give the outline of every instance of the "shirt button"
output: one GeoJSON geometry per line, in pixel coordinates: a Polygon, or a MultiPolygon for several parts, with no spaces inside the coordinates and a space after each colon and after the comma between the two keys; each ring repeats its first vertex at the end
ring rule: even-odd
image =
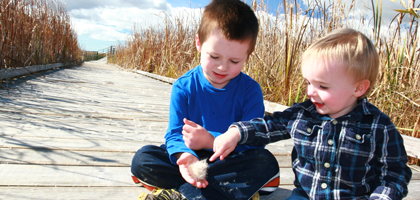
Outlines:
{"type": "Polygon", "coordinates": [[[336,125],[338,122],[335,120],[332,121],[333,125],[336,125]]]}
{"type": "Polygon", "coordinates": [[[324,162],[324,167],[327,168],[331,167],[330,166],[330,163],[326,162],[325,164],[324,162]]]}
{"type": "Polygon", "coordinates": [[[312,129],[308,127],[307,130],[308,133],[311,133],[312,129]]]}
{"type": "Polygon", "coordinates": [[[321,186],[321,188],[326,189],[328,187],[326,183],[322,183],[321,186]]]}
{"type": "Polygon", "coordinates": [[[328,142],[329,145],[333,145],[334,143],[335,142],[331,139],[329,139],[328,142]]]}
{"type": "Polygon", "coordinates": [[[361,139],[361,136],[358,134],[356,134],[356,139],[359,140],[361,139]]]}

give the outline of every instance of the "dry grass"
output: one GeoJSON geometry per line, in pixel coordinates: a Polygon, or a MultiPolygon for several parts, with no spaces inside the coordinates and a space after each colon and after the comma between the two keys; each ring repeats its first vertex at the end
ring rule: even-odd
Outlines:
{"type": "Polygon", "coordinates": [[[77,41],[77,36],[71,26],[70,18],[64,5],[58,1],[48,0],[1,0],[0,5],[0,69],[22,67],[34,65],[57,63],[78,62],[80,58],[81,51],[77,41]]]}
{"type": "MultiPolygon", "coordinates": [[[[315,40],[334,29],[342,27],[349,27],[363,32],[374,41],[380,53],[381,69],[377,84],[372,94],[368,97],[370,101],[391,117],[392,120],[402,133],[416,137],[420,137],[420,76],[419,53],[416,48],[418,38],[416,21],[412,21],[410,30],[407,35],[401,25],[401,19],[409,17],[395,12],[396,18],[388,25],[389,31],[381,32],[381,7],[371,7],[374,18],[366,21],[357,21],[350,19],[355,10],[354,2],[348,5],[333,1],[330,5],[322,4],[316,0],[311,2],[306,10],[302,11],[296,2],[283,2],[283,14],[277,14],[274,19],[268,17],[266,5],[261,1],[257,1],[253,7],[256,12],[260,22],[260,31],[256,48],[243,70],[261,84],[265,99],[285,105],[291,105],[295,102],[302,102],[305,98],[305,88],[300,72],[300,57],[303,51],[315,40]],[[363,31],[369,22],[375,27],[369,32],[363,31]]],[[[134,33],[127,43],[119,46],[119,51],[111,61],[127,69],[138,69],[174,78],[178,77],[199,64],[198,53],[195,48],[194,39],[199,22],[194,14],[181,16],[165,16],[159,26],[134,28],[134,33]]]]}

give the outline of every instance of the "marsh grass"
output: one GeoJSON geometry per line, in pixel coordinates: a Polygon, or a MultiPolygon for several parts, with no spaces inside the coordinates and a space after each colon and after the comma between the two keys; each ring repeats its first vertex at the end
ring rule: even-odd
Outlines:
{"type": "Polygon", "coordinates": [[[0,3],[0,69],[21,67],[46,64],[57,63],[79,62],[81,53],[77,40],[77,36],[75,32],[71,27],[70,18],[64,5],[60,1],[48,0],[2,0],[0,3]]]}
{"type": "MultiPolygon", "coordinates": [[[[243,70],[261,85],[266,100],[290,106],[295,102],[301,102],[306,99],[304,83],[300,73],[300,57],[303,51],[315,40],[334,29],[344,27],[350,27],[365,33],[376,45],[380,56],[381,68],[377,83],[373,91],[367,99],[388,115],[402,134],[420,138],[420,76],[419,53],[417,48],[418,36],[417,30],[418,26],[417,21],[411,19],[410,26],[407,30],[400,24],[404,18],[410,18],[408,14],[395,12],[395,18],[388,26],[383,25],[381,19],[382,1],[377,1],[376,8],[371,0],[370,10],[374,19],[357,21],[352,15],[356,14],[355,0],[348,5],[335,1],[328,5],[315,0],[307,3],[308,7],[303,10],[296,1],[283,1],[281,9],[283,14],[278,13],[271,19],[267,14],[267,5],[262,1],[253,1],[252,6],[257,14],[260,24],[260,31],[255,51],[250,57],[243,70]],[[365,30],[369,23],[373,24],[371,29],[365,30]],[[383,28],[388,28],[384,33],[383,28]]],[[[131,38],[124,44],[120,44],[119,49],[112,61],[125,68],[142,70],[174,78],[178,77],[199,64],[199,55],[195,48],[194,39],[200,21],[191,13],[182,17],[164,15],[161,22],[158,26],[142,27],[135,26],[131,38]]]]}

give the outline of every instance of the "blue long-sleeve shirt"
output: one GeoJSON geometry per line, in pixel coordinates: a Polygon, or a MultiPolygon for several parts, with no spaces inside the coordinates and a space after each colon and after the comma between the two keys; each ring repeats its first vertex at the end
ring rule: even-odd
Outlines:
{"type": "MultiPolygon", "coordinates": [[[[167,150],[170,156],[171,162],[175,164],[177,159],[175,158],[174,154],[183,152],[187,152],[197,156],[195,152],[186,146],[182,137],[183,118],[188,119],[200,125],[210,132],[215,138],[226,131],[233,122],[244,120],[250,120],[264,115],[264,108],[262,91],[258,83],[247,75],[242,73],[230,81],[224,88],[220,89],[213,87],[209,81],[204,76],[201,65],[199,65],[182,76],[173,84],[172,88],[169,115],[169,123],[166,135],[165,135],[167,150]]],[[[234,151],[242,151],[253,148],[264,148],[252,146],[240,145],[234,151]]]]}
{"type": "Polygon", "coordinates": [[[313,103],[308,100],[292,107],[282,112],[275,112],[272,116],[268,115],[262,118],[232,124],[240,130],[241,138],[238,144],[249,144],[262,145],[288,138],[292,138],[294,142],[294,149],[292,155],[292,165],[295,175],[295,186],[308,195],[310,199],[390,199],[394,200],[401,199],[408,194],[407,186],[412,174],[411,170],[407,165],[407,155],[403,143],[403,139],[388,116],[371,104],[365,98],[349,113],[336,119],[318,113],[313,103]]]}

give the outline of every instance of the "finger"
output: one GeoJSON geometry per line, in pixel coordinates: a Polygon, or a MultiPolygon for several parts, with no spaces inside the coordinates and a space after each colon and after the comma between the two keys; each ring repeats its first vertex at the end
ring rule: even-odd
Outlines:
{"type": "Polygon", "coordinates": [[[186,157],[182,156],[180,156],[177,161],[178,162],[176,162],[178,166],[179,164],[180,169],[182,166],[183,164],[184,166],[187,162],[188,161],[186,157]]]}
{"type": "Polygon", "coordinates": [[[202,188],[204,188],[208,186],[208,181],[205,179],[204,179],[200,181],[202,185],[202,188]]]}
{"type": "Polygon", "coordinates": [[[196,180],[192,177],[191,176],[189,173],[183,173],[182,175],[185,181],[196,187],[197,187],[197,183],[198,184],[196,180]]]}
{"type": "Polygon", "coordinates": [[[199,188],[203,188],[207,187],[208,183],[206,180],[201,180],[197,182],[197,186],[195,187],[199,188]]]}
{"type": "Polygon", "coordinates": [[[187,124],[184,124],[182,128],[183,132],[184,131],[190,132],[190,128],[191,126],[187,124]]]}
{"type": "Polygon", "coordinates": [[[185,118],[184,117],[183,123],[184,121],[184,124],[194,127],[198,126],[197,125],[196,123],[185,118]]]}
{"type": "Polygon", "coordinates": [[[183,136],[188,136],[189,134],[189,132],[185,130],[182,131],[183,136]]]}
{"type": "Polygon", "coordinates": [[[188,133],[192,132],[194,128],[194,127],[189,124],[184,124],[182,128],[184,132],[185,131],[188,133]]]}
{"type": "Polygon", "coordinates": [[[220,160],[224,160],[235,148],[229,148],[224,151],[222,153],[220,156],[220,160]]]}
{"type": "Polygon", "coordinates": [[[220,158],[220,154],[221,156],[223,152],[218,150],[216,150],[214,154],[210,157],[209,161],[211,162],[215,161],[219,156],[220,158]]]}

